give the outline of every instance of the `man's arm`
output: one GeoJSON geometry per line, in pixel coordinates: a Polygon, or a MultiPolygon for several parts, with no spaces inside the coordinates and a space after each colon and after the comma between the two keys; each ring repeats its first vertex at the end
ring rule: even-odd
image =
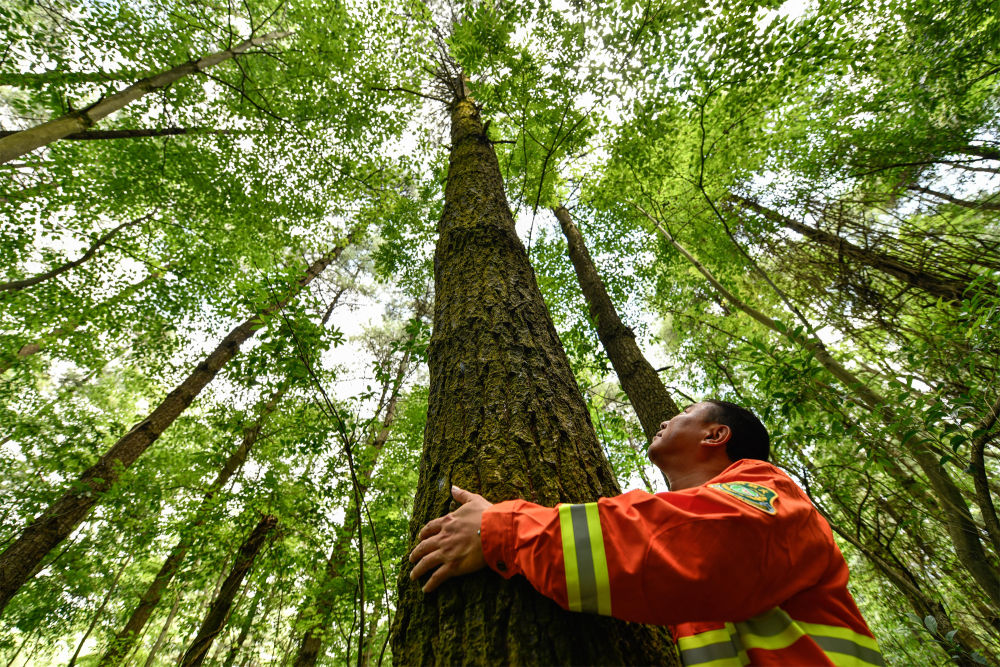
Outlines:
{"type": "Polygon", "coordinates": [[[773,490],[772,512],[717,488],[701,487],[653,496],[639,490],[593,503],[546,508],[523,501],[510,501],[493,506],[477,495],[457,490],[454,497],[465,504],[456,512],[428,524],[421,533],[422,542],[410,557],[417,564],[410,576],[417,577],[440,565],[424,589],[432,590],[449,577],[480,569],[484,562],[506,578],[521,573],[542,593],[568,609],[606,614],[632,621],[662,624],[749,617],[769,609],[820,578],[830,563],[830,544],[808,502],[789,479],[773,490]],[[476,533],[476,518],[482,527],[482,540],[476,533]]]}

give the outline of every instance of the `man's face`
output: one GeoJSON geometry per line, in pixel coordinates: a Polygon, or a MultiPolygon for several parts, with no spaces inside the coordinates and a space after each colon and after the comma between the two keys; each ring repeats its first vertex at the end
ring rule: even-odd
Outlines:
{"type": "Polygon", "coordinates": [[[689,406],[671,419],[662,423],[660,429],[653,438],[647,450],[647,455],[651,462],[660,467],[675,465],[689,460],[693,460],[703,439],[710,434],[710,428],[715,422],[711,419],[714,407],[711,403],[696,403],[689,406]]]}

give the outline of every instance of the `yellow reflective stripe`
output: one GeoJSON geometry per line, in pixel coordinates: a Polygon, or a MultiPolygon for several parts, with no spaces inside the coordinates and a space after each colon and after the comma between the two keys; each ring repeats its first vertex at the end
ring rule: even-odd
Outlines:
{"type": "Polygon", "coordinates": [[[876,640],[863,634],[857,633],[849,628],[838,626],[800,622],[799,620],[798,625],[808,634],[845,639],[872,650],[879,650],[876,640]]]}
{"type": "Polygon", "coordinates": [[[678,649],[682,664],[686,666],[709,667],[741,667],[751,664],[735,627],[732,623],[726,623],[725,628],[707,631],[693,636],[681,637],[678,641],[678,649]]]}
{"type": "Polygon", "coordinates": [[[560,524],[566,577],[566,583],[568,606],[571,611],[581,611],[580,586],[576,554],[576,544],[573,533],[571,510],[571,505],[559,505],[560,524]]]}
{"type": "Polygon", "coordinates": [[[611,615],[610,583],[598,506],[597,503],[589,503],[585,505],[590,542],[593,558],[593,564],[596,587],[597,603],[597,613],[603,615],[611,615]]]}
{"type": "Polygon", "coordinates": [[[807,623],[803,622],[799,624],[837,667],[881,667],[885,664],[874,638],[853,631],[846,627],[807,623]]]}
{"type": "Polygon", "coordinates": [[[681,649],[699,648],[711,644],[719,643],[725,641],[730,641],[730,633],[725,629],[718,629],[700,633],[695,635],[682,637],[677,641],[681,649]]]}
{"type": "Polygon", "coordinates": [[[739,635],[747,649],[780,650],[793,644],[805,634],[784,611],[777,607],[769,611],[747,620],[735,624],[739,635]]]}

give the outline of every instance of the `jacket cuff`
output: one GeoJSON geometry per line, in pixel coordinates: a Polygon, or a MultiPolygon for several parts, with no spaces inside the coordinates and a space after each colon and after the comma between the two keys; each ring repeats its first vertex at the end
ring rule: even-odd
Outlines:
{"type": "Polygon", "coordinates": [[[517,501],[506,501],[494,505],[483,513],[481,521],[480,535],[484,559],[488,566],[505,578],[509,578],[518,573],[515,556],[514,505],[517,501]]]}

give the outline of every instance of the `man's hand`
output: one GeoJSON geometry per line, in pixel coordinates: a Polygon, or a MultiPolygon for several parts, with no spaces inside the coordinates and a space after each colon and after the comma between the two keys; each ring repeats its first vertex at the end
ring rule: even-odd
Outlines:
{"type": "Polygon", "coordinates": [[[410,574],[410,579],[415,579],[432,570],[436,569],[423,587],[422,591],[428,594],[449,578],[478,571],[486,566],[479,533],[482,514],[493,505],[480,495],[452,486],[452,496],[462,506],[445,516],[431,521],[423,527],[418,535],[420,541],[408,558],[415,564],[410,574]]]}

